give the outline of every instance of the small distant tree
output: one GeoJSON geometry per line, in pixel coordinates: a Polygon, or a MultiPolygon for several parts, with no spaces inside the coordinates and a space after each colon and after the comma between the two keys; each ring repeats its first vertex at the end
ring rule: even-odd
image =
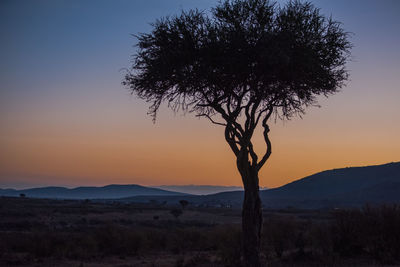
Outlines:
{"type": "Polygon", "coordinates": [[[186,209],[184,208],[190,203],[186,200],[180,200],[179,202],[182,207],[182,209],[186,209]]]}
{"type": "Polygon", "coordinates": [[[323,16],[312,4],[292,0],[282,7],[268,0],[227,0],[219,3],[210,13],[194,10],[183,12],[179,15],[160,19],[153,23],[151,32],[138,35],[138,50],[134,58],[131,70],[126,74],[123,84],[139,97],[151,103],[149,111],[155,121],[161,103],[166,102],[175,112],[180,110],[193,112],[199,117],[207,118],[214,124],[224,127],[224,137],[236,158],[236,165],[244,184],[244,196],[242,221],[244,262],[246,266],[260,266],[259,250],[262,221],[262,206],[259,194],[259,172],[269,158],[272,152],[269,123],[272,118],[284,120],[305,112],[305,108],[315,104],[318,96],[328,96],[338,91],[344,84],[348,77],[345,65],[350,55],[351,44],[348,40],[348,36],[339,23],[323,16]],[[265,141],[265,151],[260,158],[255,151],[253,144],[253,137],[257,126],[261,126],[263,130],[262,136],[265,141]]]}
{"type": "Polygon", "coordinates": [[[169,212],[177,219],[178,219],[178,217],[182,215],[183,211],[180,209],[173,209],[169,212]]]}
{"type": "Polygon", "coordinates": [[[23,193],[21,193],[19,194],[20,198],[25,198],[27,196],[23,193]]]}

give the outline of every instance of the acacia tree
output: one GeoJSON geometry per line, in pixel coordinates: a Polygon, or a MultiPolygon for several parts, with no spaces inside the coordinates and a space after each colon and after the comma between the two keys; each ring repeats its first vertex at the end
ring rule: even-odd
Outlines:
{"type": "Polygon", "coordinates": [[[152,32],[138,34],[138,49],[134,57],[131,70],[126,74],[123,83],[134,94],[150,103],[149,113],[155,118],[161,104],[165,102],[175,111],[183,110],[191,112],[225,128],[225,139],[236,157],[236,164],[244,185],[244,197],[242,219],[244,262],[246,266],[260,266],[259,252],[262,221],[262,206],[259,194],[259,180],[258,173],[271,155],[271,143],[268,135],[270,130],[268,123],[271,119],[291,119],[294,115],[304,113],[306,107],[316,104],[316,98],[320,95],[328,96],[338,91],[349,77],[345,65],[349,58],[351,45],[348,36],[339,23],[323,16],[312,4],[292,1],[281,7],[267,0],[234,0],[221,2],[209,13],[196,10],[191,10],[172,17],[161,18],[152,24],[152,32]],[[260,157],[254,151],[252,138],[258,125],[263,126],[263,136],[266,146],[264,154],[260,157]]]}

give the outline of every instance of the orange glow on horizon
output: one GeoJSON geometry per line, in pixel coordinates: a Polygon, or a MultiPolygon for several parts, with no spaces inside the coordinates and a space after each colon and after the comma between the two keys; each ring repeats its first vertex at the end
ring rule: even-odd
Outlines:
{"type": "MultiPolygon", "coordinates": [[[[166,112],[155,125],[150,122],[142,124],[138,130],[134,123],[119,131],[99,131],[95,129],[76,135],[62,135],[49,131],[51,134],[47,136],[42,132],[35,134],[31,131],[32,138],[10,136],[3,139],[0,159],[1,179],[28,179],[39,184],[48,185],[68,184],[72,186],[87,185],[126,184],[158,185],[165,184],[184,184],[241,185],[241,179],[236,169],[234,156],[223,138],[223,129],[204,120],[197,120],[192,117],[172,117],[166,112]]],[[[315,109],[310,118],[298,119],[284,123],[280,122],[271,125],[271,136],[273,148],[272,156],[260,173],[260,186],[277,187],[292,181],[326,169],[379,164],[399,160],[400,144],[395,142],[399,130],[397,124],[392,131],[365,131],[362,136],[363,129],[340,126],[335,130],[329,127],[329,121],[312,126],[311,121],[321,109],[315,109]]],[[[263,141],[260,137],[256,142],[256,147],[259,154],[263,153],[264,145],[263,141]]]]}

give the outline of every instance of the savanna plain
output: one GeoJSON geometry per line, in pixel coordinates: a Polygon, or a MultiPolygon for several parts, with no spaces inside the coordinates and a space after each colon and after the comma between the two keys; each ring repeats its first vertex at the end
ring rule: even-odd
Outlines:
{"type": "MultiPolygon", "coordinates": [[[[241,266],[241,210],[229,207],[197,207],[187,204],[168,205],[154,201],[139,204],[110,201],[34,199],[23,197],[0,197],[0,266],[167,266],[241,266]]],[[[360,209],[338,210],[300,210],[293,208],[263,211],[264,220],[262,238],[262,259],[265,266],[395,266],[400,264],[400,206],[367,206],[360,209]]]]}

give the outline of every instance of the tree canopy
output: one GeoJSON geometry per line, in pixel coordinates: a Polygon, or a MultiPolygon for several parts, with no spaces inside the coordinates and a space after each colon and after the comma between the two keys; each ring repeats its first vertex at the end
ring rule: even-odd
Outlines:
{"type": "MultiPolygon", "coordinates": [[[[322,16],[319,10],[311,4],[292,1],[282,7],[267,0],[251,0],[247,1],[224,1],[209,13],[197,10],[183,11],[179,16],[165,17],[153,23],[153,32],[138,34],[138,50],[133,60],[132,69],[125,77],[123,84],[129,87],[131,92],[151,103],[149,113],[155,118],[161,103],[166,102],[174,111],[185,110],[208,118],[215,123],[229,126],[229,135],[234,142],[241,142],[246,132],[251,132],[262,119],[265,123],[273,112],[281,118],[289,118],[296,114],[304,112],[305,107],[315,104],[317,95],[330,95],[342,87],[348,76],[345,64],[349,57],[350,44],[347,33],[342,29],[340,23],[322,16]],[[245,126],[238,122],[238,116],[245,116],[245,126]],[[217,113],[223,121],[218,123],[215,118],[217,113]]],[[[233,144],[232,148],[236,155],[241,148],[233,144]]]]}

